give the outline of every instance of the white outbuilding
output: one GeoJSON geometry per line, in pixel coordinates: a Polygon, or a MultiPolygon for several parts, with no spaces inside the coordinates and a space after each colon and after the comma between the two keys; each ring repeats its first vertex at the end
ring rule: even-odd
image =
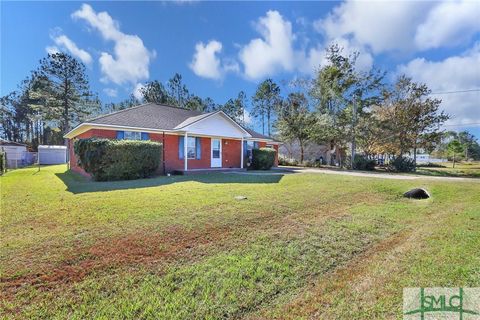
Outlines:
{"type": "Polygon", "coordinates": [[[38,158],[39,164],[43,165],[56,164],[63,164],[67,162],[67,147],[59,145],[39,145],[38,148],[38,158]]]}
{"type": "Polygon", "coordinates": [[[0,150],[6,153],[7,161],[7,168],[16,168],[21,167],[25,165],[25,160],[27,152],[27,146],[21,143],[0,139],[0,150]]]}

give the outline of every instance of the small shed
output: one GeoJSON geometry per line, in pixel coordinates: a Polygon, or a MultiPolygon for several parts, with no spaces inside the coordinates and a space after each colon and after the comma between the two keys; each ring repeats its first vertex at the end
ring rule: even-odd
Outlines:
{"type": "Polygon", "coordinates": [[[0,139],[0,149],[6,153],[7,161],[7,168],[15,168],[25,165],[23,164],[27,150],[27,146],[24,144],[16,142],[0,139]]]}
{"type": "Polygon", "coordinates": [[[67,147],[59,145],[38,145],[38,158],[39,164],[45,165],[50,164],[63,164],[67,162],[67,147]]]}

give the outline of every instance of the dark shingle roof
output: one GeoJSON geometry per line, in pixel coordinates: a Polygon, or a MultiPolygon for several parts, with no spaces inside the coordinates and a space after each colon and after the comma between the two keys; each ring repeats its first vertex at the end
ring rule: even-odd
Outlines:
{"type": "Polygon", "coordinates": [[[146,104],[126,109],[106,115],[98,117],[86,122],[97,124],[113,125],[144,128],[171,130],[189,118],[198,116],[202,114],[201,112],[165,105],[160,105],[151,103],[146,104]]]}
{"type": "MultiPolygon", "coordinates": [[[[167,105],[161,105],[152,103],[145,104],[122,110],[98,117],[85,122],[93,124],[119,126],[134,127],[149,129],[168,130],[180,129],[213,113],[204,113],[200,112],[167,105]]],[[[242,126],[253,138],[261,139],[274,140],[271,138],[261,134],[251,129],[246,128],[242,126]]]]}
{"type": "Polygon", "coordinates": [[[253,137],[251,138],[264,139],[273,140],[273,138],[267,136],[259,133],[251,129],[247,128],[244,127],[244,129],[253,137]]]}

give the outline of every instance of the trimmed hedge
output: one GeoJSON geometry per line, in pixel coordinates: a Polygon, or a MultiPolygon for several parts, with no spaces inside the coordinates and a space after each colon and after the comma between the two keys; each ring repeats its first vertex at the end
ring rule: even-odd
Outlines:
{"type": "Polygon", "coordinates": [[[261,148],[259,149],[253,149],[252,152],[252,165],[253,169],[258,170],[268,170],[274,165],[276,152],[274,149],[270,148],[261,148]]]}
{"type": "Polygon", "coordinates": [[[6,167],[7,165],[6,152],[0,151],[0,175],[3,175],[6,171],[7,168],[6,167]]]}
{"type": "Polygon", "coordinates": [[[92,174],[93,178],[97,181],[128,180],[143,178],[151,176],[157,169],[161,163],[162,155],[162,144],[158,142],[130,140],[115,140],[94,138],[77,140],[74,145],[74,150],[77,157],[78,164],[88,173],[92,174]]]}

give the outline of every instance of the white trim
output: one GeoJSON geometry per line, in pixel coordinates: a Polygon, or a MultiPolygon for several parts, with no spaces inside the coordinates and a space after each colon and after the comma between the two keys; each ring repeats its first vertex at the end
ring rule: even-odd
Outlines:
{"type": "Polygon", "coordinates": [[[240,129],[241,131],[247,135],[247,137],[251,137],[251,135],[241,126],[237,123],[230,117],[225,113],[222,111],[216,111],[218,112],[214,112],[191,123],[182,127],[177,127],[174,129],[181,129],[188,130],[188,126],[189,127],[194,124],[198,123],[210,118],[211,117],[218,114],[222,115],[225,118],[230,122],[240,129]]]}
{"type": "Polygon", "coordinates": [[[213,168],[222,168],[223,166],[223,160],[222,151],[223,147],[222,146],[223,142],[222,139],[218,138],[212,138],[211,141],[210,160],[211,160],[210,167],[213,168]],[[219,161],[219,165],[217,166],[213,166],[213,153],[214,147],[213,140],[215,140],[219,141],[219,158],[214,158],[218,160],[215,161],[219,161]]]}
{"type": "Polygon", "coordinates": [[[242,136],[241,143],[241,167],[243,170],[244,166],[244,140],[242,136]]]}
{"type": "Polygon", "coordinates": [[[169,132],[182,132],[177,130],[162,129],[158,129],[138,127],[125,126],[115,125],[102,124],[90,123],[86,122],[79,125],[64,135],[64,138],[70,139],[75,137],[82,133],[83,133],[91,129],[99,129],[114,130],[119,129],[131,131],[136,131],[156,133],[169,132]],[[85,130],[79,130],[83,128],[85,130]],[[78,134],[77,131],[81,131],[78,134]]]}

